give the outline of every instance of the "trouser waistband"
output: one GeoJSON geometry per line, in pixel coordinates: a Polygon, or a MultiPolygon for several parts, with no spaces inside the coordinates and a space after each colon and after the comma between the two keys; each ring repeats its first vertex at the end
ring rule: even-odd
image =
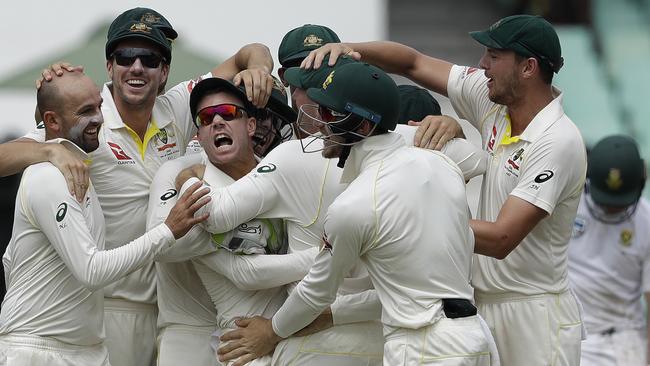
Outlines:
{"type": "Polygon", "coordinates": [[[13,346],[23,346],[39,348],[43,349],[56,350],[76,351],[96,347],[102,345],[102,343],[86,346],[67,343],[48,337],[26,334],[8,334],[0,336],[0,342],[11,344],[13,346]]]}
{"type": "Polygon", "coordinates": [[[104,298],[104,309],[110,311],[142,312],[150,313],[157,311],[157,304],[152,304],[136,302],[131,301],[122,299],[108,298],[104,298]]]}
{"type": "Polygon", "coordinates": [[[475,299],[477,303],[485,304],[488,303],[497,303],[517,301],[527,301],[535,299],[548,298],[555,298],[571,294],[569,290],[558,293],[544,293],[532,295],[528,295],[524,294],[511,292],[497,293],[493,293],[475,292],[475,299]]]}

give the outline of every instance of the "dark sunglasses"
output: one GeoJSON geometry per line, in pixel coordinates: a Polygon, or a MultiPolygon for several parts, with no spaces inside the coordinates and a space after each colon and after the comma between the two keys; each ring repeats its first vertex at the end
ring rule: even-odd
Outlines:
{"type": "Polygon", "coordinates": [[[131,66],[139,58],[142,64],[142,65],[148,68],[157,68],[162,61],[166,61],[164,57],[158,53],[149,49],[139,48],[125,48],[123,49],[119,49],[113,52],[111,56],[115,59],[116,63],[121,66],[131,66]]]}
{"type": "Polygon", "coordinates": [[[321,105],[320,104],[318,110],[321,117],[322,121],[327,122],[334,122],[345,118],[348,114],[339,113],[321,105]]]}
{"type": "Polygon", "coordinates": [[[197,113],[196,122],[197,127],[200,126],[207,126],[212,124],[215,115],[219,115],[224,121],[231,121],[238,118],[241,118],[246,110],[242,107],[232,104],[220,104],[206,107],[202,109],[197,113]]]}

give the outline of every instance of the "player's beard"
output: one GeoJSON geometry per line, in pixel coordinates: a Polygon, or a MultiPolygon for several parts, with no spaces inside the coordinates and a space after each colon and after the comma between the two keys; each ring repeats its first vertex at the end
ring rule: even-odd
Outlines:
{"type": "Polygon", "coordinates": [[[499,78],[499,80],[494,80],[494,85],[489,92],[489,99],[493,102],[502,105],[513,105],[517,100],[517,92],[516,92],[519,88],[520,82],[517,78],[516,71],[517,70],[513,69],[511,74],[503,77],[499,78]]]}

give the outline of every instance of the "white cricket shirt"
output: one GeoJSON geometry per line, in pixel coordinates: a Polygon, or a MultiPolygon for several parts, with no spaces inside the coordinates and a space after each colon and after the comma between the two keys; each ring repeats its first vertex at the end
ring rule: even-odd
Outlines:
{"type": "Polygon", "coordinates": [[[548,212],[549,216],[539,222],[536,226],[503,261],[478,254],[475,258],[472,283],[477,292],[496,293],[512,292],[527,295],[564,292],[568,288],[567,265],[567,251],[573,222],[583,187],[586,173],[586,156],[584,144],[577,128],[565,114],[561,105],[562,95],[556,88],[556,98],[539,112],[520,136],[512,136],[507,107],[491,102],[488,97],[487,79],[482,70],[469,67],[452,66],[448,83],[448,93],[452,104],[458,115],[472,123],[482,135],[483,147],[490,155],[483,181],[477,216],[479,220],[496,221],[499,211],[508,197],[512,195],[522,199],[548,212]]]}
{"type": "Polygon", "coordinates": [[[569,247],[569,277],[571,285],[584,307],[584,322],[589,332],[599,333],[612,328],[619,330],[642,329],[646,326],[645,313],[641,300],[644,293],[650,292],[650,205],[646,199],[641,199],[633,216],[619,224],[606,224],[594,218],[590,213],[585,202],[589,195],[584,194],[574,224],[572,237],[569,247]]]}
{"type": "MultiPolygon", "coordinates": [[[[54,338],[63,342],[78,345],[93,345],[103,342],[103,287],[146,264],[151,264],[155,255],[170,247],[175,241],[171,231],[164,225],[159,225],[145,235],[118,249],[105,251],[104,218],[92,183],[81,204],[70,194],[64,177],[56,167],[49,163],[40,163],[28,167],[25,171],[17,194],[13,234],[3,258],[7,289],[0,316],[0,334],[21,333],[54,338]]],[[[87,160],[84,153],[69,141],[62,140],[67,147],[87,160]]]]}
{"type": "MultiPolygon", "coordinates": [[[[101,93],[103,99],[102,110],[104,121],[99,134],[99,147],[91,153],[90,175],[96,190],[106,221],[106,249],[112,249],[142,235],[145,231],[146,225],[149,189],[156,171],[165,162],[182,156],[188,143],[196,133],[189,108],[189,99],[191,90],[197,81],[192,80],[181,83],[156,98],[152,112],[152,116],[143,141],[122,121],[114,102],[109,83],[105,84],[101,93]]],[[[155,304],[156,300],[155,268],[153,263],[109,285],[104,289],[105,297],[112,298],[120,298],[135,302],[155,304]]],[[[44,134],[32,133],[25,136],[40,141],[44,141],[44,134]]],[[[211,77],[210,73],[200,78],[211,77]]]]}
{"type": "Polygon", "coordinates": [[[470,285],[471,260],[474,246],[473,234],[469,226],[470,212],[467,205],[464,179],[456,164],[440,153],[406,146],[403,139],[397,134],[390,133],[367,138],[352,147],[350,155],[343,170],[342,181],[350,184],[332,204],[328,210],[322,242],[322,249],[309,273],[299,284],[272,320],[275,333],[285,338],[311,322],[324,308],[335,300],[337,289],[350,269],[361,259],[366,266],[382,305],[382,322],[386,325],[416,329],[433,323],[441,317],[442,298],[473,299],[473,291],[470,285]]]}

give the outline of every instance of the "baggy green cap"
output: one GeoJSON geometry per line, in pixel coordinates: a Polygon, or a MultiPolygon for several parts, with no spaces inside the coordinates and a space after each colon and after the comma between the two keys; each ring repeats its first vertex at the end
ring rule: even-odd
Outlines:
{"type": "Polygon", "coordinates": [[[640,156],[637,144],[631,137],[620,135],[613,135],[605,138],[598,142],[589,153],[587,175],[591,197],[595,203],[603,206],[624,207],[634,204],[640,197],[645,183],[645,164],[640,156]]]}
{"type": "Polygon", "coordinates": [[[558,36],[556,32],[550,23],[540,16],[524,15],[513,15],[502,19],[490,26],[487,30],[470,32],[470,36],[480,43],[489,48],[511,50],[520,55],[526,57],[534,57],[540,60],[541,65],[557,73],[563,65],[563,59],[561,56],[561,48],[558,36]]]}
{"type": "Polygon", "coordinates": [[[398,121],[399,124],[406,124],[409,120],[421,122],[427,115],[441,115],[441,107],[437,101],[428,90],[414,85],[399,85],[398,89],[400,97],[400,111],[398,121]]]}
{"type": "Polygon", "coordinates": [[[328,65],[329,55],[324,58],[324,59],[320,68],[316,69],[303,69],[299,67],[292,67],[287,69],[284,74],[284,79],[292,86],[306,90],[310,88],[319,88],[334,68],[348,63],[357,62],[357,61],[350,57],[346,56],[339,57],[335,65],[331,66],[328,65]]]}
{"type": "Polygon", "coordinates": [[[336,33],[329,28],[325,26],[309,24],[305,24],[288,32],[283,38],[280,44],[278,52],[278,58],[280,63],[283,67],[294,66],[288,64],[294,61],[300,61],[306,57],[311,51],[318,48],[327,43],[338,43],[340,40],[336,33]]]}
{"type": "Polygon", "coordinates": [[[397,86],[390,76],[379,68],[366,63],[354,62],[338,66],[333,69],[319,88],[311,88],[306,92],[310,98],[317,103],[339,113],[351,113],[359,116],[387,130],[395,130],[399,113],[399,95],[397,86]]]}
{"type": "Polygon", "coordinates": [[[171,56],[172,42],[179,36],[167,19],[157,12],[151,9],[138,7],[126,11],[119,15],[110,25],[107,35],[107,42],[105,48],[106,59],[108,60],[119,42],[126,39],[138,38],[150,41],[159,46],[167,63],[171,63],[171,56]]]}

